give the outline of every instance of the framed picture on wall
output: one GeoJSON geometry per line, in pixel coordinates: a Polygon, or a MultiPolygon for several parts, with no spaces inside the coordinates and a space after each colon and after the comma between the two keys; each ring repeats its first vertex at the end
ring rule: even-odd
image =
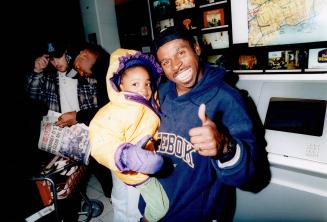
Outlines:
{"type": "Polygon", "coordinates": [[[229,46],[229,38],[228,31],[222,31],[220,32],[215,32],[203,34],[202,37],[203,46],[208,49],[219,49],[228,48],[229,46]]]}
{"type": "Polygon", "coordinates": [[[197,28],[194,22],[194,19],[192,18],[187,18],[189,17],[185,18],[182,20],[182,22],[183,26],[188,30],[192,30],[197,28]]]}
{"type": "Polygon", "coordinates": [[[226,69],[230,69],[231,67],[230,58],[225,54],[217,54],[213,55],[208,55],[207,58],[207,62],[212,66],[217,67],[221,67],[226,69]]]}
{"type": "Polygon", "coordinates": [[[195,6],[195,0],[175,0],[175,3],[176,11],[178,11],[190,8],[194,8],[195,6]]]}
{"type": "Polygon", "coordinates": [[[309,49],[308,67],[310,69],[327,69],[327,48],[318,48],[314,49],[309,49]]]}
{"type": "Polygon", "coordinates": [[[238,69],[241,70],[253,70],[257,69],[258,65],[258,59],[256,55],[254,54],[240,54],[238,57],[238,69]]]}
{"type": "Polygon", "coordinates": [[[267,54],[266,49],[260,48],[249,48],[245,42],[244,44],[242,44],[234,45],[235,49],[233,53],[233,64],[234,72],[239,73],[264,73],[264,69],[266,68],[267,64],[267,54]]]}
{"type": "Polygon", "coordinates": [[[224,9],[222,8],[218,8],[220,9],[216,9],[205,11],[203,13],[203,20],[204,24],[203,27],[205,28],[216,27],[225,25],[224,14],[224,9]]]}
{"type": "Polygon", "coordinates": [[[172,15],[174,10],[173,6],[171,4],[170,0],[154,0],[153,3],[153,14],[158,18],[163,18],[172,15]]]}
{"type": "Polygon", "coordinates": [[[268,52],[268,69],[273,70],[280,70],[301,71],[300,56],[300,50],[286,50],[284,51],[274,51],[268,52]]]}
{"type": "Polygon", "coordinates": [[[199,26],[199,21],[197,12],[194,10],[188,10],[181,13],[176,13],[175,18],[175,26],[183,26],[187,29],[191,31],[197,29],[199,26]]]}
{"type": "Polygon", "coordinates": [[[165,28],[172,27],[170,26],[174,26],[174,22],[173,18],[169,18],[167,19],[161,20],[156,23],[156,30],[158,33],[165,28]]]}

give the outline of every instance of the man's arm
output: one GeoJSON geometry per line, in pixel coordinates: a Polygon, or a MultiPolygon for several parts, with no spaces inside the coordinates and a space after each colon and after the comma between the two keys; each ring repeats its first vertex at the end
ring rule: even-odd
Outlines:
{"type": "Polygon", "coordinates": [[[79,123],[83,123],[88,126],[93,118],[97,112],[98,112],[99,108],[95,108],[93,109],[81,110],[77,112],[76,117],[76,121],[79,123]]]}
{"type": "Polygon", "coordinates": [[[199,109],[199,117],[202,122],[202,126],[191,129],[189,133],[190,135],[190,139],[195,148],[200,155],[211,157],[213,165],[217,171],[217,176],[227,184],[233,186],[241,187],[251,180],[254,174],[255,169],[254,158],[256,154],[256,147],[254,135],[252,133],[251,122],[247,122],[244,126],[231,126],[231,128],[238,128],[236,131],[230,130],[230,136],[225,132],[219,132],[216,125],[205,113],[205,105],[201,105],[199,109]]]}
{"type": "Polygon", "coordinates": [[[33,71],[29,72],[26,76],[26,82],[25,89],[29,98],[37,100],[42,100],[42,86],[44,83],[44,71],[48,65],[49,63],[49,56],[45,54],[35,59],[33,71]]]}

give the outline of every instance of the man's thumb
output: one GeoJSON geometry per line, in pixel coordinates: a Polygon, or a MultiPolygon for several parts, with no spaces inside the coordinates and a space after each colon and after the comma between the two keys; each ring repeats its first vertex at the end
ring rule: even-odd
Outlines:
{"type": "Polygon", "coordinates": [[[205,104],[201,104],[199,107],[198,114],[198,116],[202,123],[203,126],[206,122],[207,121],[206,108],[205,104]]]}

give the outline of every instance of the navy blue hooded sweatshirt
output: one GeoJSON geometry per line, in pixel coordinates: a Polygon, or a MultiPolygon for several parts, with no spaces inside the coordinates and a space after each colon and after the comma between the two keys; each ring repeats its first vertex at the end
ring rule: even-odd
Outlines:
{"type": "MultiPolygon", "coordinates": [[[[206,65],[203,77],[194,88],[187,93],[181,96],[177,96],[174,82],[169,81],[162,84],[159,90],[160,104],[163,115],[161,121],[159,132],[159,137],[161,141],[158,152],[168,159],[167,163],[172,165],[172,172],[166,172],[167,175],[163,174],[159,179],[168,195],[170,202],[169,211],[161,221],[197,221],[211,221],[218,218],[221,213],[225,201],[228,197],[227,192],[232,187],[240,187],[248,181],[254,172],[255,144],[255,138],[252,132],[252,123],[246,111],[245,105],[238,91],[233,88],[224,82],[223,78],[225,71],[219,68],[214,68],[206,65]],[[229,161],[222,163],[218,160],[212,158],[199,155],[193,148],[188,133],[191,128],[203,125],[198,117],[198,110],[201,103],[206,104],[206,113],[211,120],[215,120],[218,129],[223,128],[230,134],[237,143],[235,156],[229,161]]],[[[141,202],[141,213],[143,207],[141,202]]]]}

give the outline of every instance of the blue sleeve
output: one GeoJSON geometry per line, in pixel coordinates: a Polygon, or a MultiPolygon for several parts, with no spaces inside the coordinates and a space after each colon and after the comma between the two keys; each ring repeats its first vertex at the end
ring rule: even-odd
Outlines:
{"type": "Polygon", "coordinates": [[[236,142],[236,148],[234,156],[230,160],[223,162],[213,159],[212,162],[216,170],[219,179],[223,181],[226,184],[232,186],[241,187],[251,180],[255,172],[255,160],[257,149],[255,136],[252,131],[253,125],[251,120],[247,113],[245,105],[241,96],[237,91],[229,87],[223,86],[219,93],[221,98],[223,98],[219,109],[223,110],[222,117],[222,123],[227,129],[229,134],[236,142]]]}

